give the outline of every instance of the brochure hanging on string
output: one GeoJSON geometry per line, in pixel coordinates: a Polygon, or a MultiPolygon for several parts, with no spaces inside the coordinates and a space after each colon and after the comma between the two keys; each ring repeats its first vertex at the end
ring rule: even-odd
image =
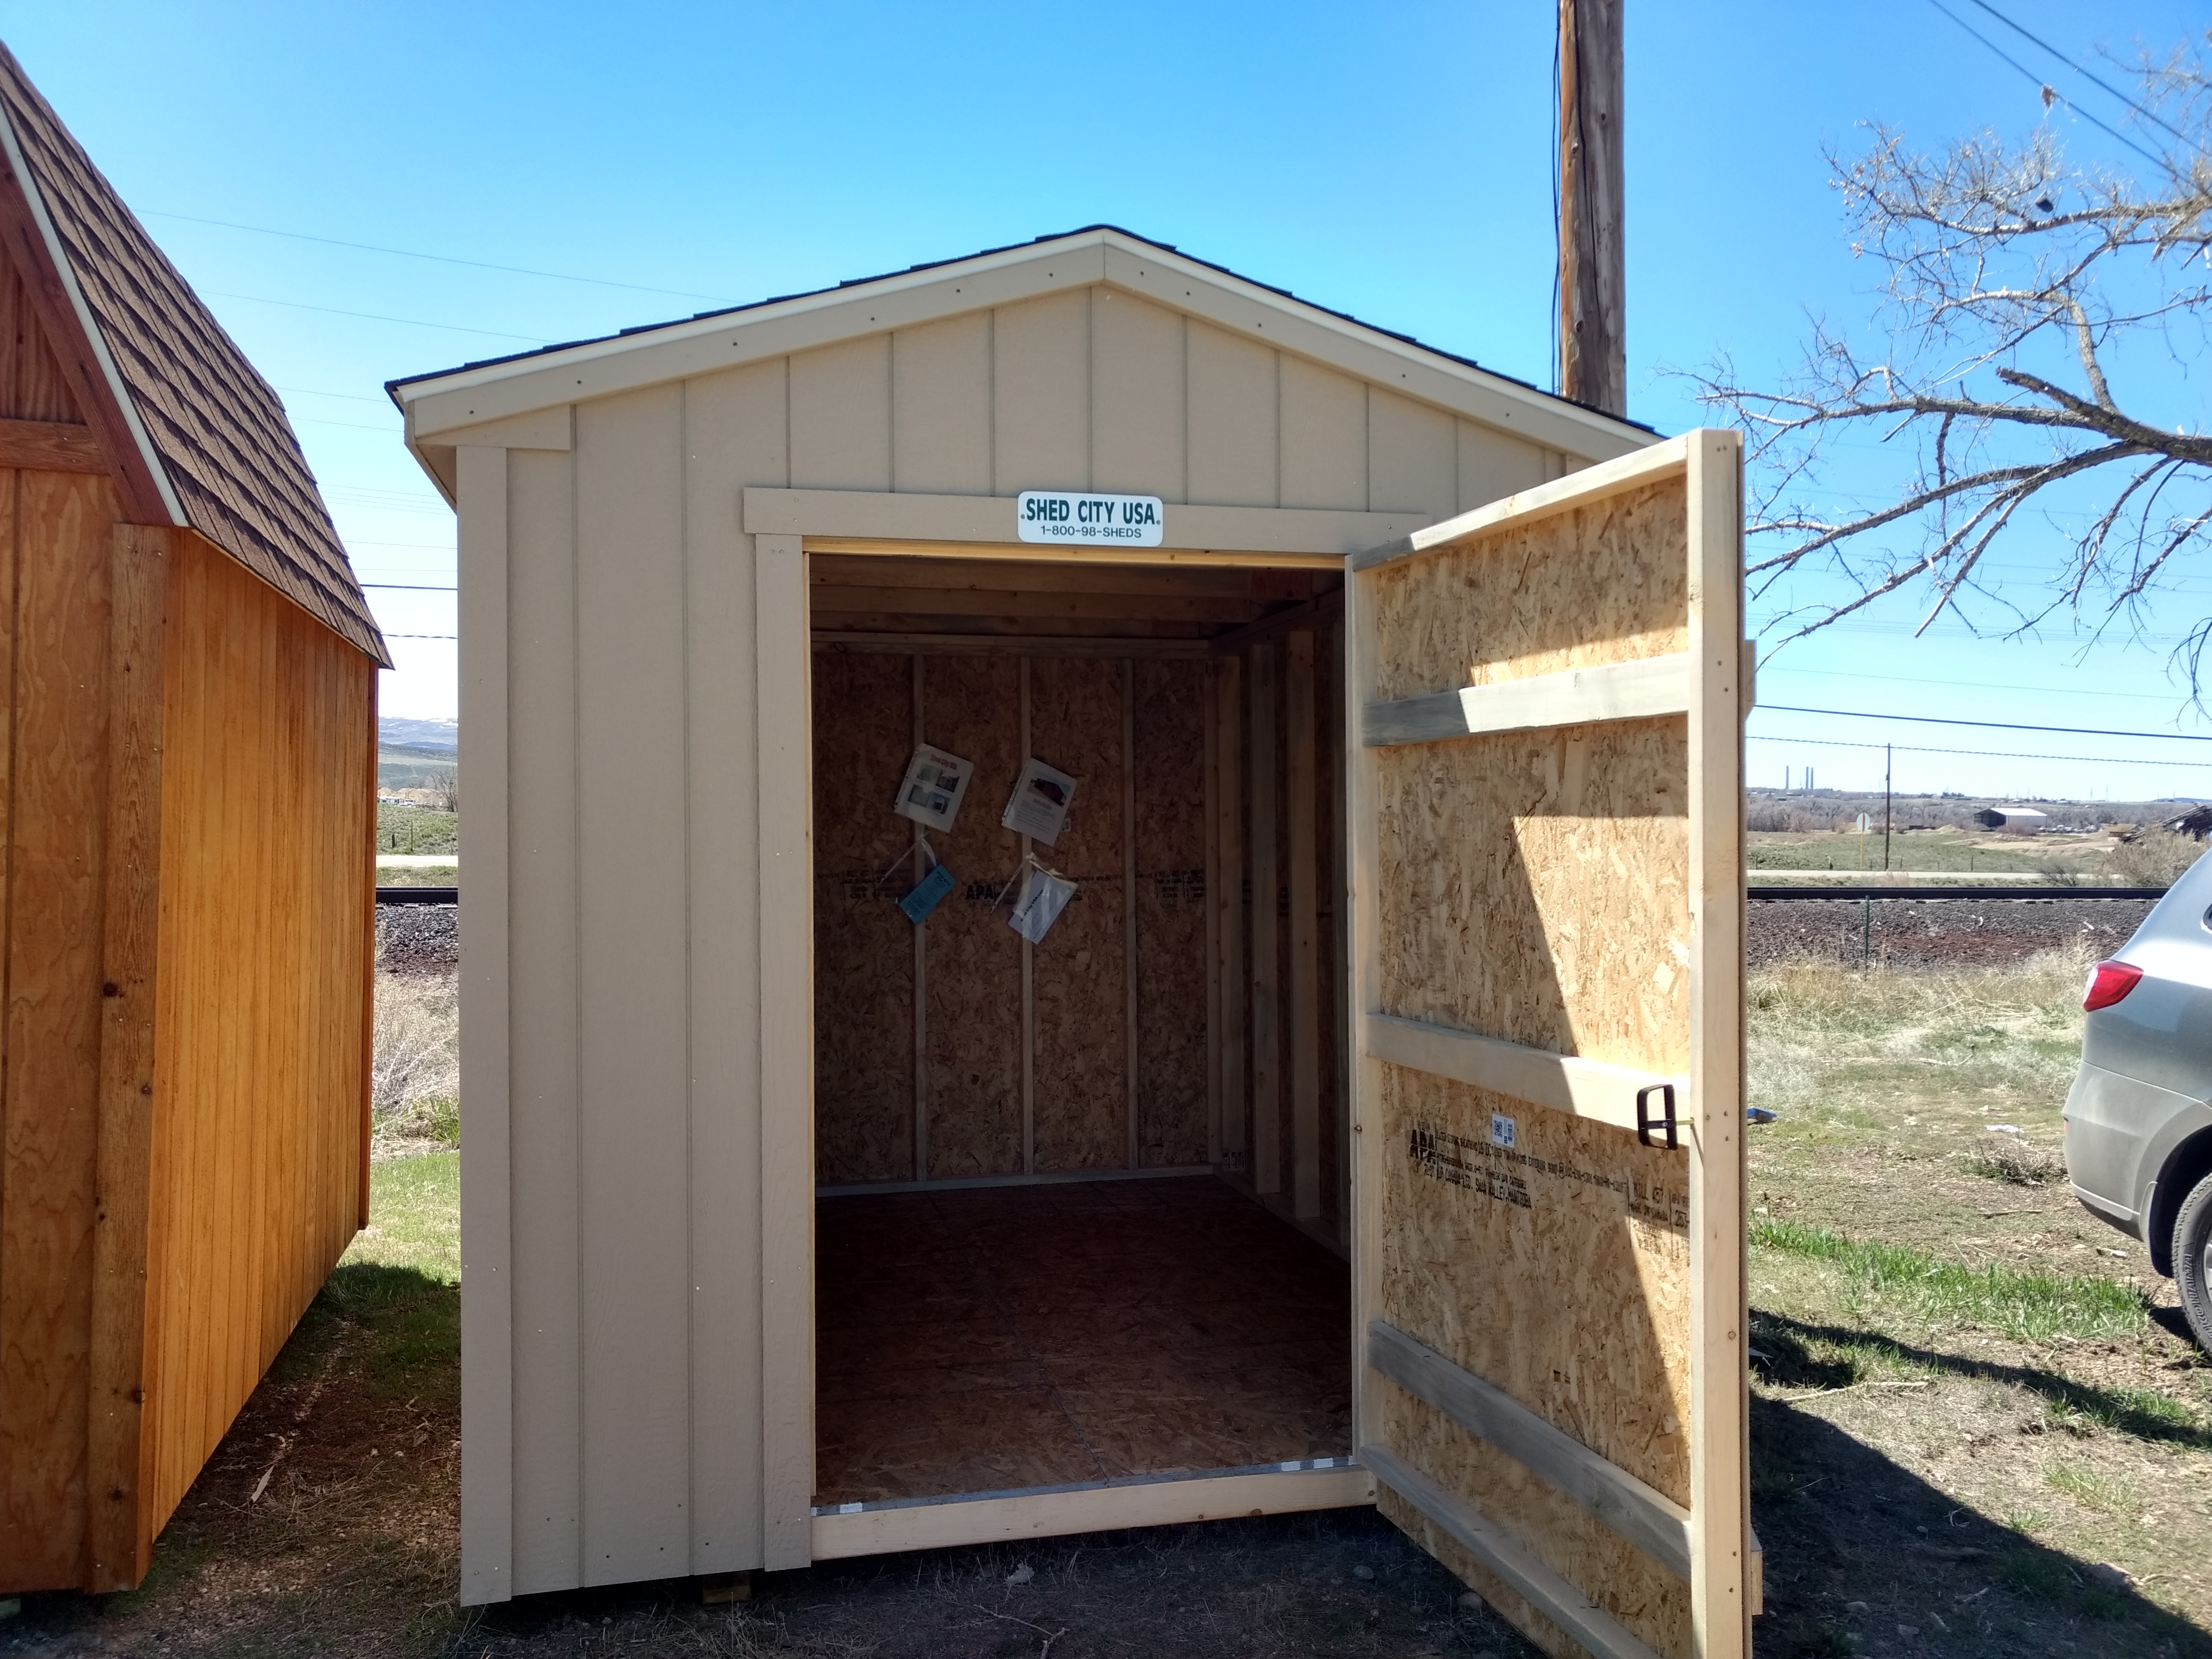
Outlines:
{"type": "Polygon", "coordinates": [[[1050,847],[1055,843],[1063,829],[1078,780],[1035,758],[1026,760],[1002,819],[1002,826],[1050,847]]]}
{"type": "Polygon", "coordinates": [[[933,830],[950,832],[972,776],[973,764],[969,761],[925,744],[916,748],[894,805],[894,811],[933,830]]]}
{"type": "Polygon", "coordinates": [[[1024,872],[1023,883],[1010,918],[1010,926],[1033,945],[1040,943],[1077,892],[1076,884],[1031,860],[1024,872]]]}

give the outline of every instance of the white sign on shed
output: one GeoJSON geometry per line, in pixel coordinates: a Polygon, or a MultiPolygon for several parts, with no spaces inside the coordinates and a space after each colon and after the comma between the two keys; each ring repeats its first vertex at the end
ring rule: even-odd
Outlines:
{"type": "Polygon", "coordinates": [[[1016,503],[1018,536],[1023,542],[1072,544],[1156,546],[1161,544],[1164,524],[1164,504],[1158,496],[1033,490],[1020,492],[1016,503]]]}

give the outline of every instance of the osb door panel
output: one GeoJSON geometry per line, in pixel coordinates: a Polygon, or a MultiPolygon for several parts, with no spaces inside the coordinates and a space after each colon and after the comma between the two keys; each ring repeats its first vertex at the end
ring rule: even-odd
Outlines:
{"type": "Polygon", "coordinates": [[[1741,1070],[1741,520],[1736,434],[1705,430],[1477,511],[1352,562],[1346,734],[1351,795],[1359,1443],[1387,1513],[1553,1654],[1739,1656],[1749,1652],[1741,1070]]]}

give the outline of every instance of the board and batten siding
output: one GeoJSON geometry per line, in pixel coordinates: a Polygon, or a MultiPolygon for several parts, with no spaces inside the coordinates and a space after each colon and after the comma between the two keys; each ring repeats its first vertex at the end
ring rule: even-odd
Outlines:
{"type": "Polygon", "coordinates": [[[761,728],[756,669],[757,604],[787,605],[793,542],[762,565],[740,520],[747,486],[1003,495],[1031,488],[1115,489],[1182,503],[1408,512],[1438,520],[1586,464],[1102,285],[1047,296],[588,401],[457,434],[468,927],[463,935],[465,1278],[463,1600],[803,1562],[811,1401],[784,1400],[805,1359],[781,1255],[793,1195],[762,1193],[763,1143],[811,1133],[803,1085],[763,1095],[763,1012],[801,1020],[808,962],[762,962],[763,869],[763,830],[805,809],[783,783],[764,801],[761,728]]]}
{"type": "Polygon", "coordinates": [[[366,1218],[373,896],[362,870],[375,843],[375,664],[219,550],[181,532],[169,571],[161,770],[161,836],[149,1231],[145,1538],[150,1540],[190,1486],[366,1218]]]}

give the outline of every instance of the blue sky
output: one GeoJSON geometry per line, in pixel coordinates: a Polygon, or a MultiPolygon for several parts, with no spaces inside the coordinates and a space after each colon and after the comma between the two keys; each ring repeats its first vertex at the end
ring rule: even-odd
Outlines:
{"type": "MultiPolygon", "coordinates": [[[[453,522],[401,447],[381,382],[407,374],[1108,221],[1540,384],[1550,381],[1552,7],[1545,3],[1214,6],[164,6],[0,3],[0,35],[289,404],[364,580],[450,583],[453,522]],[[297,237],[441,255],[435,261],[297,237]]],[[[1850,257],[1821,152],[1879,118],[1929,146],[1978,126],[2021,136],[2044,117],[2038,89],[1923,0],[1825,7],[1638,3],[1630,8],[1627,106],[1631,413],[1673,431],[1701,419],[1675,369],[1728,352],[1747,374],[1769,376],[1792,362],[1811,313],[1846,325],[1866,317],[1872,269],[1850,257]]],[[[2212,600],[2212,580],[2196,566],[2160,600],[2142,641],[2087,644],[2062,624],[2033,642],[1975,639],[1952,623],[1915,641],[1911,601],[1781,653],[1761,673],[1763,703],[2210,735],[2166,673],[2168,648],[2212,600]]],[[[1880,753],[1832,744],[1895,740],[1899,787],[2003,794],[2212,795],[2212,745],[1835,719],[1765,708],[1753,717],[1752,781],[1814,764],[1824,786],[1879,783],[1880,753]]],[[[2191,7],[2003,0],[2002,11],[2075,57],[2176,42],[2206,19],[2191,7]]],[[[396,636],[386,711],[431,716],[453,709],[452,644],[396,636]]],[[[452,595],[377,589],[377,612],[393,635],[452,634],[452,595]]],[[[1944,0],[2094,114],[2115,118],[2110,100],[1962,0],[1944,0]]],[[[2059,544],[2037,523],[2002,554],[2008,578],[2033,585],[2059,544]]],[[[2203,394],[2170,372],[2151,391],[2162,418],[2201,426],[2203,394]]],[[[2053,124],[2084,159],[2131,159],[2062,106],[2053,124]]],[[[1855,488],[1879,488],[1882,459],[1868,453],[1855,488]]]]}

